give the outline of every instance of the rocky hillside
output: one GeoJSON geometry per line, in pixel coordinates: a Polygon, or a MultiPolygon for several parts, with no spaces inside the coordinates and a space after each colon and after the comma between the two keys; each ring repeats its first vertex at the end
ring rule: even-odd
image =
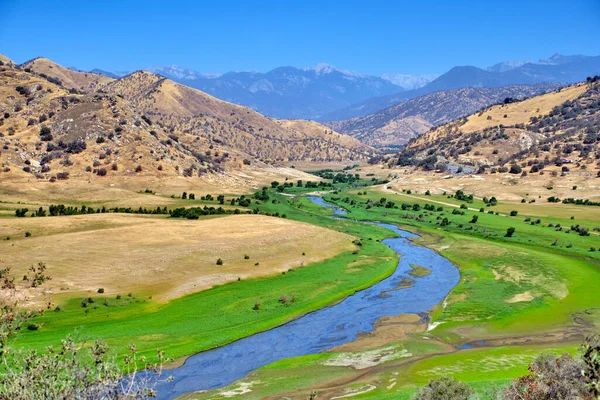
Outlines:
{"type": "Polygon", "coordinates": [[[376,113],[361,117],[346,120],[323,123],[339,132],[355,137],[365,143],[378,148],[391,149],[406,144],[409,140],[426,132],[433,127],[446,123],[473,113],[485,107],[502,102],[507,98],[522,99],[557,89],[559,84],[540,84],[536,85],[521,85],[498,88],[465,88],[433,93],[400,103],[376,113]]]}
{"type": "Polygon", "coordinates": [[[87,179],[114,175],[197,176],[218,172],[235,171],[290,160],[356,160],[372,156],[373,150],[355,139],[338,134],[323,126],[307,121],[292,122],[272,120],[246,108],[223,102],[203,93],[149,73],[139,72],[119,80],[107,78],[100,80],[97,75],[58,68],[56,64],[31,62],[26,66],[16,66],[5,59],[0,66],[0,179],[8,177],[33,177],[51,180],[81,177],[87,179]],[[60,72],[56,77],[40,71],[40,65],[53,66],[47,70],[60,72]]]}
{"type": "Polygon", "coordinates": [[[460,166],[481,172],[541,173],[564,174],[576,171],[596,177],[600,167],[600,78],[596,76],[585,83],[580,83],[558,91],[524,100],[493,106],[470,116],[436,128],[411,141],[399,155],[389,162],[403,165],[416,165],[427,170],[453,168],[460,166]]]}
{"type": "Polygon", "coordinates": [[[112,81],[113,79],[102,75],[89,72],[83,72],[71,70],[45,58],[40,57],[26,62],[20,66],[25,71],[30,71],[45,77],[50,77],[56,81],[53,82],[68,88],[85,92],[95,91],[99,86],[112,81]]]}
{"type": "Polygon", "coordinates": [[[319,124],[309,121],[297,121],[291,124],[268,118],[250,109],[222,101],[198,90],[179,84],[160,76],[147,72],[139,71],[104,86],[103,91],[120,95],[139,110],[147,114],[167,130],[205,137],[245,152],[255,158],[268,163],[285,161],[310,160],[339,161],[349,159],[363,159],[372,155],[372,149],[355,139],[334,132],[319,124]],[[320,128],[314,129],[317,124],[320,128]]]}

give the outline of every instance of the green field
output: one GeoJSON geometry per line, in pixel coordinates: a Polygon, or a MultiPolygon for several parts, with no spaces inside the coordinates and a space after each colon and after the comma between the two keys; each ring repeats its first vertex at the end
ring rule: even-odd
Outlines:
{"type": "Polygon", "coordinates": [[[41,327],[35,331],[25,331],[17,338],[17,347],[42,349],[59,343],[61,339],[71,334],[79,341],[87,341],[101,338],[121,354],[128,344],[135,343],[141,353],[150,356],[156,354],[157,349],[163,349],[168,357],[177,358],[222,345],[263,330],[269,329],[304,314],[340,300],[360,289],[368,287],[392,273],[397,263],[397,258],[394,252],[378,241],[392,235],[390,231],[375,226],[345,221],[333,221],[322,214],[313,214],[285,205],[268,203],[288,213],[288,218],[306,221],[341,231],[360,238],[362,243],[357,253],[346,252],[325,261],[294,268],[280,275],[266,278],[244,280],[215,287],[162,304],[145,297],[123,295],[120,299],[101,295],[92,296],[93,302],[82,308],[82,298],[73,298],[59,305],[61,311],[48,311],[33,321],[41,327]],[[283,294],[296,300],[288,304],[282,304],[279,300],[283,294]],[[374,262],[358,263],[349,272],[348,264],[367,259],[374,262]],[[253,309],[258,300],[259,310],[253,309]]]}
{"type": "MultiPolygon", "coordinates": [[[[401,195],[386,194],[367,188],[367,194],[357,195],[365,189],[354,189],[324,194],[325,199],[349,211],[348,218],[389,222],[422,235],[416,242],[439,252],[458,266],[461,272],[461,281],[446,299],[445,307],[436,307],[431,314],[433,322],[440,323],[433,330],[395,344],[405,346],[413,356],[396,368],[394,362],[384,363],[368,373],[347,367],[332,367],[321,364],[336,353],[322,354],[281,361],[260,369],[241,381],[221,390],[189,398],[210,398],[252,382],[250,391],[244,394],[245,398],[261,398],[265,396],[308,396],[312,389],[322,396],[353,394],[352,398],[409,398],[431,378],[450,375],[467,382],[484,398],[493,390],[506,385],[515,377],[525,374],[529,363],[541,352],[575,352],[584,332],[594,332],[600,319],[596,311],[600,306],[600,300],[596,295],[597,284],[600,280],[600,251],[591,252],[590,247],[600,248],[598,235],[580,236],[574,231],[567,233],[546,226],[560,224],[565,228],[578,223],[592,228],[597,221],[583,212],[575,214],[570,206],[550,204],[549,210],[534,204],[500,204],[488,208],[478,199],[467,207],[484,208],[485,212],[460,209],[465,215],[451,214],[455,208],[437,203],[444,202],[460,205],[461,201],[445,196],[420,196],[416,199],[401,195]],[[463,344],[484,339],[487,347],[449,351],[435,343],[450,345],[456,349],[463,344]],[[383,196],[398,207],[366,207],[367,200],[378,203],[383,196]],[[420,210],[401,210],[401,203],[420,204],[420,210]],[[504,237],[509,226],[517,229],[513,237],[504,237]],[[435,204],[435,211],[424,211],[424,204],[435,204]],[[442,227],[439,222],[446,217],[451,224],[442,227]],[[512,210],[518,210],[518,216],[505,216],[512,210]],[[476,223],[470,223],[474,214],[478,216],[476,223]]],[[[270,212],[284,208],[289,215],[295,214],[289,208],[321,214],[330,212],[302,198],[286,198],[280,195],[280,203],[260,206],[270,212]]]]}
{"type": "MultiPolygon", "coordinates": [[[[463,204],[456,199],[445,196],[411,196],[380,192],[372,188],[352,189],[346,184],[332,192],[324,192],[325,199],[348,210],[350,219],[388,222],[419,234],[417,244],[433,248],[460,268],[461,280],[445,301],[430,312],[435,329],[389,344],[405,349],[409,354],[406,359],[382,363],[371,371],[322,364],[337,353],[312,355],[276,362],[221,390],[187,396],[193,398],[211,398],[227,391],[242,391],[245,398],[292,395],[306,396],[314,389],[326,395],[354,394],[353,398],[410,398],[417,388],[435,376],[450,375],[468,382],[481,393],[524,373],[529,362],[540,352],[574,352],[583,333],[595,331],[599,318],[600,299],[596,295],[600,274],[600,237],[593,232],[595,214],[577,213],[568,205],[504,204],[488,207],[477,199],[462,209],[440,203],[463,204]],[[587,226],[592,234],[583,237],[570,227],[576,224],[587,226]],[[462,344],[485,340],[484,348],[458,349],[462,344]],[[509,238],[506,233],[511,226],[516,232],[509,238]],[[519,211],[516,216],[506,216],[513,210],[519,211]],[[246,383],[253,387],[247,392],[246,383]]],[[[23,332],[16,341],[19,347],[42,349],[73,333],[79,342],[101,338],[121,354],[129,343],[135,343],[142,354],[153,355],[160,347],[169,357],[178,358],[221,345],[280,324],[337,301],[388,276],[398,262],[393,251],[379,241],[391,235],[390,231],[371,225],[330,218],[331,210],[314,204],[302,195],[315,189],[285,188],[283,194],[269,189],[270,200],[249,207],[263,214],[274,214],[347,233],[361,239],[358,253],[348,252],[322,262],[295,268],[279,276],[233,282],[161,304],[134,294],[117,299],[94,296],[94,302],[82,309],[80,297],[60,305],[61,311],[49,311],[34,321],[40,330],[23,332]],[[359,272],[349,272],[348,265],[364,258],[375,262],[359,263],[359,272]],[[280,295],[295,296],[295,302],[285,305],[279,301],[280,295]],[[252,310],[259,300],[260,310],[252,310]]],[[[429,270],[414,265],[413,274],[426,277],[429,270]]]]}

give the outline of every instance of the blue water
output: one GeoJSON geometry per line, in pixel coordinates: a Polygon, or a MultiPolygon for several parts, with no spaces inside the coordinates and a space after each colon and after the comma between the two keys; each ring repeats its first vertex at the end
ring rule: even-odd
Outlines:
{"type": "MultiPolygon", "coordinates": [[[[408,313],[418,314],[426,311],[442,301],[459,280],[459,271],[448,260],[429,249],[415,245],[409,239],[419,237],[390,224],[374,223],[394,232],[398,236],[381,241],[402,256],[394,273],[389,277],[369,288],[356,293],[339,303],[311,313],[279,327],[247,337],[227,345],[192,356],[180,367],[164,373],[174,378],[171,382],[162,381],[157,384],[158,399],[172,399],[190,392],[224,387],[243,377],[254,370],[278,360],[302,355],[318,353],[357,339],[359,333],[372,331],[374,323],[382,317],[408,313]],[[398,289],[410,268],[409,264],[416,264],[432,270],[430,275],[415,279],[413,287],[398,289]]],[[[325,202],[319,197],[309,197],[313,203],[332,208],[337,215],[348,214],[343,210],[325,202]]]]}

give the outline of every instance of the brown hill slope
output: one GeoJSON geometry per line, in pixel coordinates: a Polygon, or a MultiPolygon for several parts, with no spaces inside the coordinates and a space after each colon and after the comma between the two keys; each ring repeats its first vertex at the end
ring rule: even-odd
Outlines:
{"type": "Polygon", "coordinates": [[[329,131],[325,126],[309,121],[283,122],[268,118],[250,109],[219,100],[201,91],[179,84],[160,76],[144,71],[139,71],[101,87],[103,91],[120,95],[135,107],[149,116],[168,131],[207,138],[247,153],[253,157],[269,163],[281,161],[306,160],[322,160],[331,161],[365,159],[373,155],[373,150],[355,139],[329,131]]]}
{"type": "Polygon", "coordinates": [[[503,172],[511,171],[516,174],[525,172],[542,173],[545,168],[553,174],[577,170],[595,176],[600,164],[600,93],[600,77],[594,82],[578,84],[558,91],[518,102],[493,106],[469,117],[438,127],[411,141],[400,154],[397,161],[401,164],[417,164],[425,169],[444,168],[449,164],[474,167],[480,171],[503,172]]]}
{"type": "Polygon", "coordinates": [[[11,59],[7,57],[2,54],[0,54],[0,66],[6,64],[11,66],[15,64],[11,59]]]}
{"type": "Polygon", "coordinates": [[[72,70],[64,67],[46,58],[40,57],[23,63],[20,67],[23,69],[27,69],[37,74],[41,74],[59,79],[61,84],[70,89],[75,89],[88,92],[96,90],[99,86],[108,83],[114,79],[100,75],[87,72],[81,72],[72,70]]]}
{"type": "Polygon", "coordinates": [[[115,95],[103,93],[87,94],[75,94],[37,74],[8,66],[2,66],[0,73],[0,176],[21,177],[34,176],[40,179],[59,179],[68,177],[119,176],[138,175],[157,176],[194,176],[242,166],[247,154],[201,137],[187,137],[181,138],[157,126],[147,117],[125,100],[115,95]]]}
{"type": "Polygon", "coordinates": [[[338,131],[352,136],[372,146],[382,148],[391,148],[406,144],[409,140],[426,132],[433,127],[452,121],[475,112],[493,104],[502,102],[507,98],[514,98],[521,99],[537,95],[558,88],[559,84],[540,84],[538,85],[519,85],[496,88],[464,88],[433,93],[403,102],[367,116],[345,120],[327,122],[326,125],[338,131]]]}
{"type": "Polygon", "coordinates": [[[228,179],[234,175],[245,181],[258,169],[265,169],[268,165],[259,160],[270,162],[296,160],[359,159],[369,157],[373,150],[354,139],[328,131],[321,125],[304,121],[293,122],[272,120],[245,108],[231,105],[149,73],[137,73],[121,81],[109,81],[94,93],[74,91],[66,87],[53,76],[17,66],[5,64],[0,67],[0,179],[6,180],[12,178],[55,180],[64,178],[101,179],[105,176],[112,177],[145,176],[152,177],[185,176],[201,176],[216,172],[225,172],[228,179]]]}

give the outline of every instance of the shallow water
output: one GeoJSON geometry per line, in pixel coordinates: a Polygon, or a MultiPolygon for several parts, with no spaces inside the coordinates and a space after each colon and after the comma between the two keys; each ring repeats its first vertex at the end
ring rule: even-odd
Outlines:
{"type": "MultiPolygon", "coordinates": [[[[284,325],[239,340],[227,345],[191,356],[182,367],[164,372],[174,378],[171,382],[160,382],[156,387],[159,399],[172,399],[193,391],[220,388],[232,383],[259,368],[278,360],[302,355],[318,353],[357,339],[359,333],[372,331],[374,323],[382,317],[408,313],[417,314],[428,310],[442,301],[459,280],[459,270],[446,259],[429,249],[415,245],[409,240],[419,236],[399,229],[392,224],[373,223],[392,231],[399,236],[381,241],[402,256],[393,275],[366,289],[358,292],[339,303],[310,313],[284,325]],[[432,270],[430,275],[414,279],[413,287],[396,290],[401,284],[403,278],[412,278],[406,273],[411,270],[410,264],[416,264],[432,270]]],[[[327,203],[319,197],[310,197],[311,202],[333,209],[336,215],[346,215],[346,211],[327,203]]]]}

